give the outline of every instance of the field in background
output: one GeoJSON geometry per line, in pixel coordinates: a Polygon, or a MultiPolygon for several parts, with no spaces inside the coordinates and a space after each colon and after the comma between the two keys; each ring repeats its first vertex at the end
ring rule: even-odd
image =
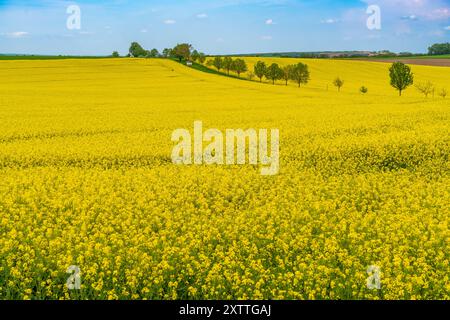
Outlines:
{"type": "MultiPolygon", "coordinates": [[[[0,61],[0,297],[4,299],[57,298],[90,299],[239,299],[450,299],[448,250],[450,181],[449,154],[450,110],[448,100],[424,98],[412,87],[400,98],[389,85],[387,65],[355,61],[308,60],[312,81],[302,88],[237,80],[193,70],[172,61],[159,59],[107,59],[103,60],[0,61]],[[281,136],[281,171],[277,177],[262,177],[254,166],[224,167],[182,167],[171,164],[171,131],[180,128],[192,129],[194,120],[202,120],[206,128],[279,128],[281,136]],[[69,292],[66,287],[67,269],[72,264],[81,268],[82,290],[69,292]],[[372,265],[380,266],[382,290],[368,290],[366,269],[372,265]],[[337,75],[347,82],[339,94],[331,83],[337,75]],[[362,84],[370,89],[365,97],[357,92],[362,84]]],[[[439,87],[450,87],[447,68],[413,66],[417,81],[432,81],[439,87]]],[[[295,63],[296,59],[264,59],[268,62],[295,63]]],[[[247,58],[250,64],[260,59],[247,58]]]]}
{"type": "Polygon", "coordinates": [[[399,61],[406,64],[417,65],[427,66],[444,67],[450,67],[450,55],[448,56],[440,56],[432,57],[434,56],[426,57],[422,57],[400,58],[386,58],[370,59],[372,58],[364,59],[360,59],[358,60],[365,61],[378,62],[391,63],[399,61]]]}
{"type": "MultiPolygon", "coordinates": [[[[344,87],[340,90],[352,94],[359,94],[360,87],[364,85],[368,87],[370,95],[387,97],[392,96],[398,96],[398,92],[390,86],[389,69],[392,63],[383,63],[375,64],[367,61],[345,60],[319,59],[272,58],[262,58],[251,57],[243,59],[247,62],[249,71],[253,71],[254,66],[257,61],[263,61],[268,65],[276,63],[282,66],[301,62],[308,65],[311,73],[311,79],[309,85],[303,86],[301,90],[305,88],[310,89],[318,93],[325,91],[338,91],[333,85],[333,80],[338,76],[345,81],[344,87]]],[[[443,88],[450,90],[450,82],[448,76],[448,69],[443,68],[420,66],[412,66],[415,83],[431,81],[435,86],[438,91],[443,88]]],[[[412,97],[422,97],[424,96],[411,85],[404,93],[405,96],[412,97]]],[[[279,80],[277,85],[285,85],[285,81],[279,80]]],[[[298,85],[290,81],[289,85],[294,87],[298,85]]],[[[271,83],[271,81],[262,79],[266,83],[271,83]]],[[[254,80],[258,82],[259,78],[254,80]]],[[[245,78],[244,74],[241,78],[245,78]]]]}
{"type": "MultiPolygon", "coordinates": [[[[446,54],[448,55],[422,55],[402,56],[391,56],[385,57],[387,56],[379,55],[365,58],[369,61],[372,60],[382,59],[380,60],[387,59],[396,59],[394,58],[403,59],[415,59],[419,60],[424,59],[450,59],[450,54],[446,54]]],[[[355,57],[353,58],[347,58],[357,60],[362,58],[360,57],[355,57]]]]}

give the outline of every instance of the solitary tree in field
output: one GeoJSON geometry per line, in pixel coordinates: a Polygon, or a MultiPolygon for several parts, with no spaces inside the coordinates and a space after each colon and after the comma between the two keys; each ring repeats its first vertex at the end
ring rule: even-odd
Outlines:
{"type": "Polygon", "coordinates": [[[283,78],[283,71],[279,66],[278,64],[274,63],[268,67],[265,75],[267,79],[271,80],[274,85],[275,83],[275,81],[283,78]]]}
{"type": "Polygon", "coordinates": [[[444,99],[447,97],[448,93],[447,89],[443,88],[440,92],[439,90],[439,96],[443,98],[444,99]]]}
{"type": "Polygon", "coordinates": [[[223,67],[223,61],[221,57],[215,57],[212,63],[213,66],[220,72],[220,71],[223,67]]]}
{"type": "Polygon", "coordinates": [[[133,42],[130,47],[129,49],[129,53],[131,57],[144,57],[147,55],[147,51],[138,43],[137,42],[133,42]]]}
{"type": "Polygon", "coordinates": [[[414,83],[414,76],[412,72],[410,67],[401,62],[395,62],[390,68],[391,86],[395,88],[399,91],[399,96],[401,96],[403,91],[408,87],[414,83]]]}
{"type": "Polygon", "coordinates": [[[309,69],[307,65],[302,63],[298,63],[297,65],[293,66],[293,67],[290,78],[297,83],[299,87],[303,84],[307,84],[310,79],[310,74],[309,69]]]}
{"type": "Polygon", "coordinates": [[[283,74],[282,78],[285,80],[286,86],[288,85],[288,81],[291,79],[294,66],[290,65],[289,65],[282,67],[283,74]]]}
{"type": "Polygon", "coordinates": [[[121,56],[119,55],[118,51],[114,51],[112,54],[113,59],[114,58],[117,58],[121,56]]]}
{"type": "Polygon", "coordinates": [[[340,79],[340,77],[338,77],[334,80],[333,84],[335,84],[333,85],[337,87],[339,92],[340,92],[340,91],[344,84],[345,83],[344,80],[340,79]]]}
{"type": "Polygon", "coordinates": [[[192,45],[185,43],[181,44],[179,44],[175,47],[172,50],[172,54],[175,58],[179,59],[180,62],[184,60],[189,60],[191,56],[191,53],[192,45]]]}
{"type": "Polygon", "coordinates": [[[435,89],[433,84],[429,81],[428,81],[424,83],[420,83],[416,84],[416,86],[417,90],[423,94],[427,99],[429,95],[434,92],[435,89]]]}
{"type": "Polygon", "coordinates": [[[260,79],[260,82],[262,82],[262,78],[264,77],[266,73],[267,67],[265,63],[261,61],[259,61],[255,64],[254,68],[254,72],[256,76],[260,79]]]}
{"type": "Polygon", "coordinates": [[[360,93],[364,94],[368,93],[368,88],[364,86],[363,85],[360,89],[360,93]]]}
{"type": "Polygon", "coordinates": [[[230,70],[232,70],[233,66],[233,59],[230,57],[225,57],[222,64],[223,68],[224,69],[226,70],[228,75],[230,74],[230,70]]]}

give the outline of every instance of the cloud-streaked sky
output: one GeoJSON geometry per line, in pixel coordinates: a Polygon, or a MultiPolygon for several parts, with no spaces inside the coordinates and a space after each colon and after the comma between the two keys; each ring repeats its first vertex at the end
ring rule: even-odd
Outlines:
{"type": "Polygon", "coordinates": [[[111,0],[89,1],[25,0],[19,1],[0,0],[0,53],[97,55],[110,54],[114,49],[125,55],[131,41],[139,41],[146,49],[171,47],[180,42],[190,42],[198,49],[210,54],[250,53],[263,52],[363,50],[381,50],[425,52],[429,45],[438,42],[450,42],[450,0],[235,0],[111,0]],[[81,30],[67,30],[67,7],[76,4],[81,8],[81,30]],[[369,5],[378,5],[381,10],[381,30],[368,30],[366,23],[369,16],[366,11],[369,5]]]}

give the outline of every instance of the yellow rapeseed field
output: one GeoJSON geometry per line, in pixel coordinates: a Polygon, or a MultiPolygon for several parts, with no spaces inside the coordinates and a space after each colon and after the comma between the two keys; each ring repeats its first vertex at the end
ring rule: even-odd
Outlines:
{"type": "MultiPolygon", "coordinates": [[[[311,68],[311,83],[302,88],[238,80],[192,70],[173,61],[158,59],[106,59],[100,60],[0,61],[0,299],[449,299],[450,141],[450,101],[437,96],[426,99],[411,86],[401,98],[389,84],[387,64],[351,61],[321,60],[304,60],[311,68]],[[255,166],[175,166],[171,159],[171,133],[178,128],[191,128],[196,120],[203,121],[205,127],[223,130],[237,128],[280,129],[280,174],[263,177],[255,166]],[[81,290],[69,290],[66,285],[68,266],[80,267],[81,290]],[[367,283],[369,265],[381,268],[381,290],[369,290],[367,283]],[[346,81],[340,94],[331,84],[337,75],[346,81]],[[357,92],[361,84],[369,88],[367,96],[357,92]]],[[[437,87],[450,89],[449,68],[412,66],[417,82],[431,80],[437,87]]],[[[296,59],[276,59],[281,64],[294,63],[296,59]]],[[[258,59],[248,58],[250,65],[258,59]]]]}

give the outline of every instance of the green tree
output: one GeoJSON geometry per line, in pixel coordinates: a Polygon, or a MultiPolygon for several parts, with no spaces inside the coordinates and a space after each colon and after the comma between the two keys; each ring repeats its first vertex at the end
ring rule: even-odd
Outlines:
{"type": "Polygon", "coordinates": [[[275,81],[283,78],[283,71],[279,66],[277,63],[274,63],[268,67],[265,75],[267,79],[271,80],[274,85],[275,83],[275,81]]]}
{"type": "Polygon", "coordinates": [[[242,59],[236,59],[232,64],[232,70],[236,72],[237,73],[239,78],[240,78],[240,74],[247,71],[248,69],[246,62],[242,59]]]}
{"type": "Polygon", "coordinates": [[[172,55],[172,50],[173,49],[165,48],[162,53],[162,56],[165,58],[171,57],[172,55]]]}
{"type": "Polygon", "coordinates": [[[155,48],[150,51],[150,56],[154,58],[154,57],[158,57],[159,55],[159,51],[155,48]]]}
{"type": "Polygon", "coordinates": [[[288,82],[291,78],[293,67],[292,65],[287,65],[283,67],[282,66],[283,75],[282,77],[285,81],[287,87],[288,83],[288,82]]]}
{"type": "Polygon", "coordinates": [[[226,70],[228,75],[229,75],[230,71],[233,67],[233,59],[230,57],[225,57],[222,62],[222,68],[226,70]]]}
{"type": "Polygon", "coordinates": [[[191,57],[192,61],[197,62],[197,61],[199,58],[199,52],[196,50],[195,49],[192,53],[191,57]]]}
{"type": "Polygon", "coordinates": [[[129,50],[130,56],[133,57],[144,57],[147,55],[147,51],[138,43],[137,42],[133,42],[130,47],[129,50]]]}
{"type": "Polygon", "coordinates": [[[202,64],[204,64],[206,60],[206,57],[204,53],[199,53],[199,56],[198,61],[202,64]]]}
{"type": "Polygon", "coordinates": [[[118,51],[114,51],[112,54],[113,59],[114,58],[117,58],[121,56],[119,55],[118,51]]]}
{"type": "Polygon", "coordinates": [[[260,82],[262,82],[262,78],[264,77],[266,73],[267,67],[265,63],[261,61],[259,61],[255,64],[254,68],[254,72],[256,76],[260,79],[260,82]]]}
{"type": "Polygon", "coordinates": [[[336,88],[337,86],[339,93],[341,89],[344,85],[345,81],[343,80],[339,77],[337,77],[333,82],[334,86],[336,86],[336,88]]]}
{"type": "Polygon", "coordinates": [[[364,94],[368,93],[368,88],[364,86],[363,85],[360,89],[360,93],[364,94]]]}
{"type": "Polygon", "coordinates": [[[298,63],[297,65],[293,66],[293,68],[291,71],[290,79],[294,81],[298,84],[299,88],[302,84],[306,84],[309,82],[310,78],[310,74],[309,69],[307,65],[302,63],[298,63]]]}
{"type": "Polygon", "coordinates": [[[399,91],[399,96],[402,96],[402,92],[408,87],[414,83],[414,76],[412,72],[410,67],[401,62],[395,62],[390,68],[390,72],[391,86],[399,91]]]}
{"type": "Polygon", "coordinates": [[[220,72],[220,71],[223,67],[223,59],[220,57],[215,57],[212,63],[213,66],[220,72]]]}
{"type": "Polygon", "coordinates": [[[172,50],[172,55],[181,62],[181,61],[185,60],[189,60],[191,56],[192,45],[185,43],[181,44],[177,44],[172,50]]]}
{"type": "Polygon", "coordinates": [[[441,55],[450,54],[450,43],[437,43],[439,44],[435,44],[430,47],[429,48],[429,55],[441,55]]]}

